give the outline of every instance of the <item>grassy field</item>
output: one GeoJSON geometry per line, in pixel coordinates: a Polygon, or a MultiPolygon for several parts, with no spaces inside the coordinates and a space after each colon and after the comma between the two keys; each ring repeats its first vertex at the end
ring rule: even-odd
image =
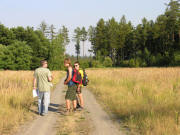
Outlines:
{"type": "MultiPolygon", "coordinates": [[[[1,71],[0,74],[0,135],[4,134],[8,134],[15,130],[18,126],[26,120],[28,120],[32,118],[33,114],[30,110],[30,109],[34,104],[34,100],[32,97],[32,88],[33,72],[31,71],[1,71]]],[[[58,71],[54,71],[53,74],[54,78],[56,78],[53,82],[54,84],[58,82],[59,80],[63,75],[63,73],[58,71]]]]}
{"type": "Polygon", "coordinates": [[[96,69],[87,71],[90,82],[89,87],[96,96],[99,101],[103,103],[106,110],[112,112],[116,117],[122,121],[124,127],[129,127],[131,134],[152,135],[180,135],[180,123],[179,119],[180,113],[180,68],[123,68],[121,69],[96,69]]]}

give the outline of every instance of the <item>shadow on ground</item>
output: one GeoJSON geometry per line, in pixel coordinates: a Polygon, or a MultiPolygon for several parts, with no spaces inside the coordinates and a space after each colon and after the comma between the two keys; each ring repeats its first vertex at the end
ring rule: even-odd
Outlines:
{"type": "MultiPolygon", "coordinates": [[[[59,114],[64,115],[65,109],[65,108],[64,104],[58,104],[50,103],[49,108],[48,106],[48,111],[51,112],[58,113],[59,114]]],[[[33,113],[38,115],[39,113],[37,108],[36,107],[29,110],[29,111],[33,113]]]]}

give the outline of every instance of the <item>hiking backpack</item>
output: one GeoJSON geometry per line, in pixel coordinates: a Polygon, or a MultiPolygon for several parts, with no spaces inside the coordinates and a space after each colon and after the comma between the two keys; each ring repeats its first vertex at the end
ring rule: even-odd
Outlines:
{"type": "Polygon", "coordinates": [[[82,78],[80,72],[74,69],[73,70],[73,75],[72,80],[74,83],[81,84],[82,82],[82,78]]]}
{"type": "Polygon", "coordinates": [[[87,75],[85,71],[85,69],[83,69],[83,75],[82,82],[83,86],[87,86],[89,81],[87,75]]]}

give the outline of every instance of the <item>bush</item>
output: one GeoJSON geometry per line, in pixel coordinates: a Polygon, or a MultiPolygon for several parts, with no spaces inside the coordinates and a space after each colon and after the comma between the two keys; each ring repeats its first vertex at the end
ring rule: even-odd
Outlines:
{"type": "Polygon", "coordinates": [[[103,63],[103,66],[108,67],[112,67],[113,63],[110,57],[106,57],[103,63]]]}
{"type": "Polygon", "coordinates": [[[151,56],[150,59],[150,66],[155,66],[156,64],[156,57],[155,56],[151,56]]]}
{"type": "Polygon", "coordinates": [[[129,63],[129,67],[139,67],[141,63],[142,60],[139,58],[135,59],[137,60],[133,59],[130,59],[129,63]]]}
{"type": "Polygon", "coordinates": [[[169,66],[171,62],[171,59],[168,55],[164,56],[160,55],[162,54],[158,54],[156,57],[157,63],[155,63],[159,66],[169,66]]]}
{"type": "Polygon", "coordinates": [[[135,60],[134,59],[130,59],[129,64],[130,67],[135,67],[135,60]]]}
{"type": "Polygon", "coordinates": [[[89,68],[89,62],[87,61],[81,61],[80,63],[80,67],[84,69],[87,68],[89,68]]]}
{"type": "Polygon", "coordinates": [[[120,65],[120,66],[125,67],[129,67],[129,60],[125,60],[121,62],[120,65]]]}
{"type": "Polygon", "coordinates": [[[104,66],[97,60],[93,60],[91,63],[92,67],[97,68],[102,68],[104,66]]]}

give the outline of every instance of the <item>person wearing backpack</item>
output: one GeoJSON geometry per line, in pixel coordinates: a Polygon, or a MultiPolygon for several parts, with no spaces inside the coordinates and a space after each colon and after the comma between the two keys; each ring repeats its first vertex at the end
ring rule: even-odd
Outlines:
{"type": "Polygon", "coordinates": [[[73,111],[76,111],[76,103],[77,105],[76,98],[76,92],[77,86],[72,80],[73,74],[73,70],[71,64],[71,60],[68,58],[67,57],[64,61],[64,65],[67,69],[67,76],[64,82],[64,85],[68,85],[68,90],[67,90],[65,98],[66,102],[66,107],[67,109],[66,114],[68,115],[70,112],[70,101],[72,101],[73,107],[73,111]]]}
{"type": "Polygon", "coordinates": [[[81,111],[84,107],[84,102],[82,92],[81,90],[83,86],[82,83],[84,75],[83,74],[83,70],[80,69],[80,65],[78,61],[74,63],[74,73],[72,81],[76,83],[77,87],[76,93],[80,100],[80,104],[79,109],[81,109],[81,111]]]}

